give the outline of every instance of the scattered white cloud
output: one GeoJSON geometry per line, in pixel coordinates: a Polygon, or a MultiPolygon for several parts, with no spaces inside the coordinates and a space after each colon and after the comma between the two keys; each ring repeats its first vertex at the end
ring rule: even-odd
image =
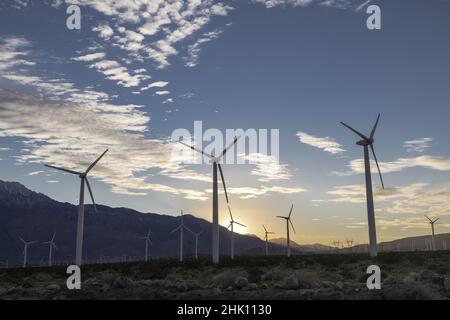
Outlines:
{"type": "Polygon", "coordinates": [[[106,55],[106,54],[102,52],[97,52],[99,53],[94,53],[72,58],[72,60],[77,61],[90,62],[92,61],[101,59],[105,57],[106,55]]]}
{"type": "Polygon", "coordinates": [[[302,193],[306,191],[305,189],[298,187],[292,187],[270,186],[262,186],[258,187],[227,187],[227,193],[237,195],[242,199],[250,199],[259,197],[270,193],[291,194],[302,193]]]}
{"type": "Polygon", "coordinates": [[[125,87],[134,87],[138,86],[142,80],[146,80],[151,77],[146,75],[141,74],[137,74],[131,75],[126,68],[116,61],[112,60],[102,60],[90,65],[90,69],[91,68],[95,69],[105,75],[107,79],[111,80],[116,81],[118,85],[125,87]]]}
{"type": "Polygon", "coordinates": [[[188,56],[183,59],[187,62],[185,62],[185,66],[190,68],[194,67],[198,65],[199,56],[201,51],[201,45],[205,43],[209,42],[219,37],[219,35],[223,32],[221,31],[213,31],[204,34],[193,44],[188,46],[188,56]]]}
{"type": "Polygon", "coordinates": [[[96,27],[95,26],[92,30],[99,33],[100,38],[105,39],[103,40],[108,40],[113,36],[114,32],[112,28],[108,25],[104,24],[106,25],[100,25],[96,27]]]}
{"type": "Polygon", "coordinates": [[[345,152],[345,151],[342,147],[342,145],[336,142],[333,138],[327,137],[323,138],[314,136],[303,132],[299,132],[298,131],[297,136],[299,138],[300,142],[320,149],[326,152],[333,154],[339,154],[345,152]]]}
{"type": "Polygon", "coordinates": [[[156,91],[155,94],[160,96],[165,95],[171,94],[169,93],[171,92],[166,90],[164,91],[156,91]]]}
{"type": "Polygon", "coordinates": [[[253,164],[255,164],[255,168],[251,171],[251,175],[257,176],[259,182],[269,182],[279,180],[287,180],[291,178],[291,174],[290,173],[287,165],[283,165],[279,163],[278,159],[271,155],[267,155],[259,153],[253,153],[246,155],[238,155],[246,161],[248,161],[253,164]]]}
{"type": "Polygon", "coordinates": [[[142,91],[147,90],[153,88],[161,88],[165,87],[170,83],[168,82],[162,81],[158,81],[150,84],[141,88],[140,90],[142,91]]]}
{"type": "Polygon", "coordinates": [[[29,176],[33,176],[38,175],[42,173],[44,173],[44,171],[35,171],[28,173],[29,176]]]}
{"type": "Polygon", "coordinates": [[[405,141],[403,145],[407,152],[415,152],[422,153],[426,151],[430,146],[431,142],[433,142],[433,138],[421,138],[419,139],[405,141]]]}

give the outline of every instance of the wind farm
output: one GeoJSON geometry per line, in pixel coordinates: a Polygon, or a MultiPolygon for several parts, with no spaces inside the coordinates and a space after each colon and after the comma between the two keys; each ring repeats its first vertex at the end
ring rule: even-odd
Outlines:
{"type": "Polygon", "coordinates": [[[362,0],[262,0],[240,1],[204,0],[139,1],[6,0],[0,3],[0,231],[0,299],[65,299],[281,300],[450,299],[450,107],[450,46],[449,1],[398,0],[380,3],[362,0]]]}

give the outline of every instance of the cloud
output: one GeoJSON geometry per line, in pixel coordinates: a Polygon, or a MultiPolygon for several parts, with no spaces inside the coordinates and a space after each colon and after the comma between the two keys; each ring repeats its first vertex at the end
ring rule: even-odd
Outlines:
{"type": "Polygon", "coordinates": [[[73,58],[70,60],[79,61],[88,62],[101,59],[105,57],[106,55],[105,53],[99,52],[98,53],[88,54],[86,55],[73,58]]]}
{"type": "Polygon", "coordinates": [[[114,33],[113,29],[108,25],[104,24],[106,25],[100,25],[91,29],[95,32],[98,32],[100,37],[105,40],[109,40],[112,36],[114,33]]]}
{"type": "Polygon", "coordinates": [[[416,152],[421,153],[425,152],[429,147],[430,149],[430,145],[433,140],[432,138],[422,138],[413,140],[407,141],[405,141],[403,145],[407,152],[416,152]]]}
{"type": "Polygon", "coordinates": [[[150,77],[142,74],[138,74],[130,75],[126,67],[122,66],[121,64],[116,61],[112,60],[102,60],[90,65],[90,68],[96,69],[96,70],[105,75],[107,79],[111,80],[116,81],[118,85],[125,87],[134,87],[139,86],[140,82],[143,80],[149,79],[150,77]]]}
{"type": "Polygon", "coordinates": [[[158,82],[154,82],[146,86],[141,88],[140,90],[142,91],[147,90],[153,88],[162,88],[168,85],[169,83],[170,82],[160,81],[156,81],[158,82]]]}
{"type": "Polygon", "coordinates": [[[170,91],[156,91],[155,94],[160,96],[165,95],[171,94],[170,93],[170,91]]]}
{"type": "Polygon", "coordinates": [[[35,171],[28,173],[29,176],[33,176],[38,175],[45,172],[46,171],[35,171]]]}
{"type": "Polygon", "coordinates": [[[251,175],[259,177],[257,181],[265,182],[269,182],[279,180],[287,180],[291,178],[291,174],[290,173],[287,165],[281,165],[278,160],[274,156],[257,153],[252,153],[247,155],[240,155],[245,161],[249,161],[250,163],[255,164],[255,168],[251,171],[251,175]]]}
{"type": "Polygon", "coordinates": [[[298,132],[297,137],[299,138],[300,142],[320,149],[326,152],[333,154],[339,154],[345,152],[345,151],[342,147],[342,145],[336,142],[333,138],[327,137],[324,138],[316,137],[312,135],[302,132],[298,132]]]}
{"type": "Polygon", "coordinates": [[[298,187],[292,187],[270,186],[271,187],[265,186],[261,186],[259,187],[231,187],[227,188],[227,192],[232,195],[238,195],[242,199],[250,199],[259,197],[270,193],[291,194],[302,193],[306,191],[305,189],[298,187]]]}
{"type": "MultiPolygon", "coordinates": [[[[379,162],[380,168],[382,173],[386,173],[399,172],[405,169],[418,167],[440,171],[450,171],[450,159],[444,158],[445,157],[423,155],[425,156],[421,156],[410,158],[400,158],[397,160],[390,162],[379,162]]],[[[357,159],[351,161],[349,165],[351,170],[356,173],[363,173],[365,172],[363,159],[357,159]]],[[[376,166],[373,160],[370,166],[376,166]]]]}
{"type": "Polygon", "coordinates": [[[35,62],[29,60],[29,47],[32,45],[29,41],[22,37],[12,36],[0,36],[0,71],[4,72],[12,68],[16,67],[31,66],[35,65],[35,62]]]}
{"type": "Polygon", "coordinates": [[[214,32],[209,32],[204,34],[193,44],[188,46],[188,56],[183,59],[187,62],[185,62],[185,66],[190,68],[194,67],[198,65],[199,56],[201,51],[201,45],[208,42],[212,41],[214,39],[218,38],[222,31],[212,31],[214,32]]]}
{"type": "Polygon", "coordinates": [[[312,3],[314,1],[312,0],[253,0],[253,2],[257,3],[261,3],[265,5],[268,8],[272,8],[278,6],[282,6],[289,5],[294,7],[301,6],[303,7],[308,5],[312,3]]]}

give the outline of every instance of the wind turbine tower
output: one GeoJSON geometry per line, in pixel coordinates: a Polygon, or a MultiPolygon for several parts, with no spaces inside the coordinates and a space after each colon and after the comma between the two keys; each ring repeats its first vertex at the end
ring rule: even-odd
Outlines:
{"type": "Polygon", "coordinates": [[[146,236],[141,238],[141,240],[145,240],[146,245],[145,248],[145,262],[148,262],[149,258],[149,246],[152,245],[152,242],[150,238],[151,231],[150,227],[149,230],[146,236]]]}
{"type": "Polygon", "coordinates": [[[26,241],[22,239],[24,238],[19,237],[19,238],[24,245],[23,256],[23,267],[24,269],[27,265],[28,247],[28,246],[32,244],[37,243],[37,241],[26,241]]]}
{"type": "Polygon", "coordinates": [[[43,244],[49,245],[49,251],[48,266],[52,266],[52,249],[58,250],[56,245],[55,245],[54,241],[56,234],[56,232],[55,232],[52,237],[50,241],[44,242],[43,244]]]}
{"type": "Polygon", "coordinates": [[[277,216],[278,218],[285,219],[286,223],[287,238],[287,257],[290,257],[291,255],[290,236],[290,225],[295,235],[296,232],[295,229],[291,220],[291,217],[293,209],[293,205],[292,205],[288,216],[277,216]]]}
{"type": "Polygon", "coordinates": [[[435,223],[441,218],[432,219],[425,215],[425,216],[428,220],[431,226],[432,232],[431,244],[431,248],[434,252],[436,250],[435,241],[435,229],[434,227],[435,223]]]}
{"type": "Polygon", "coordinates": [[[230,225],[226,228],[231,230],[231,258],[233,261],[234,257],[234,224],[240,225],[241,226],[246,227],[246,226],[240,223],[235,221],[232,214],[230,207],[229,205],[228,208],[230,216],[230,225]]]}
{"type": "Polygon", "coordinates": [[[269,232],[263,224],[263,227],[265,231],[265,255],[268,256],[269,254],[269,246],[268,235],[270,234],[274,234],[274,232],[269,232]]]}
{"type": "Polygon", "coordinates": [[[108,148],[104,153],[97,158],[84,172],[79,172],[63,168],[50,165],[44,165],[50,168],[76,175],[81,179],[80,187],[80,191],[78,213],[77,230],[76,251],[75,264],[81,267],[82,261],[83,244],[84,226],[84,188],[86,183],[90,196],[91,197],[95,212],[97,212],[96,206],[93,194],[89,182],[87,178],[88,174],[108,151],[108,148]]]}
{"type": "Polygon", "coordinates": [[[374,137],[380,118],[379,114],[377,119],[369,137],[366,136],[351,127],[343,122],[340,123],[363,139],[359,141],[358,140],[357,145],[362,146],[364,149],[365,174],[366,186],[367,210],[368,214],[369,236],[369,241],[370,253],[371,257],[377,257],[377,242],[376,229],[375,214],[373,197],[372,182],[370,163],[369,150],[369,146],[371,150],[378,169],[378,171],[381,181],[382,187],[384,190],[384,184],[381,173],[377,158],[375,152],[373,144],[374,144],[374,137]]]}
{"type": "Polygon", "coordinates": [[[213,185],[212,208],[212,260],[213,264],[219,264],[219,221],[218,198],[218,169],[219,169],[225,193],[227,204],[229,204],[223,172],[220,162],[226,154],[238,141],[239,137],[235,137],[233,142],[222,151],[218,157],[214,155],[208,154],[202,150],[196,148],[192,146],[186,144],[180,141],[181,144],[209,158],[211,163],[213,167],[213,185]]]}
{"type": "Polygon", "coordinates": [[[183,210],[181,210],[180,225],[175,229],[171,232],[171,234],[177,232],[175,231],[180,231],[180,250],[179,261],[182,262],[183,262],[183,244],[184,230],[186,230],[191,233],[193,233],[191,230],[184,225],[183,214],[183,210]]]}

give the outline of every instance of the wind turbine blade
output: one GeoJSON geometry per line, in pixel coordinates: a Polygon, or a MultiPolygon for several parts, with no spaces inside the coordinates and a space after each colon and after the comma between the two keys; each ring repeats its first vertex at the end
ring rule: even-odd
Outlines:
{"type": "Polygon", "coordinates": [[[183,226],[186,230],[192,234],[195,234],[192,230],[187,227],[183,225],[183,226]]]}
{"type": "Polygon", "coordinates": [[[293,206],[295,205],[292,205],[289,213],[288,218],[290,218],[293,210],[293,206]]]}
{"type": "Polygon", "coordinates": [[[55,231],[52,237],[51,242],[53,242],[55,238],[56,234],[56,233],[55,231]]]}
{"type": "Polygon", "coordinates": [[[296,232],[292,222],[289,218],[288,220],[294,232],[295,235],[296,233],[296,232]]]}
{"type": "Polygon", "coordinates": [[[175,229],[171,232],[169,233],[172,234],[181,229],[182,227],[182,225],[181,225],[175,229]]]}
{"type": "Polygon", "coordinates": [[[229,200],[227,192],[226,185],[223,172],[222,168],[220,164],[218,164],[218,167],[220,172],[221,178],[223,184],[226,200],[228,205],[229,201],[229,200]]]}
{"type": "Polygon", "coordinates": [[[431,223],[432,221],[427,215],[424,215],[431,223]]]}
{"type": "Polygon", "coordinates": [[[80,175],[81,173],[71,170],[67,169],[54,166],[50,165],[46,165],[48,164],[44,165],[47,167],[61,171],[62,171],[76,175],[80,175]]]}
{"type": "Polygon", "coordinates": [[[288,217],[280,216],[276,216],[277,218],[288,219],[288,217]]]}
{"type": "Polygon", "coordinates": [[[100,160],[109,150],[110,149],[106,149],[93,163],[89,166],[85,173],[86,174],[88,174],[92,169],[100,160]]]}
{"type": "Polygon", "coordinates": [[[435,223],[439,220],[441,219],[439,218],[437,218],[432,222],[435,223]]]}
{"type": "Polygon", "coordinates": [[[265,226],[263,224],[263,227],[266,233],[268,232],[265,226]]]}
{"type": "Polygon", "coordinates": [[[22,242],[25,244],[26,244],[25,240],[21,237],[19,235],[19,238],[21,241],[22,242]]]}
{"type": "Polygon", "coordinates": [[[232,143],[224,149],[222,153],[217,159],[219,162],[221,158],[225,156],[225,155],[228,151],[230,149],[236,144],[240,137],[235,137],[233,143],[232,143]]]}
{"type": "Polygon", "coordinates": [[[232,214],[232,212],[230,207],[228,204],[228,208],[230,215],[231,220],[234,221],[232,214]]]}
{"type": "Polygon", "coordinates": [[[213,159],[213,156],[206,153],[205,152],[194,147],[182,142],[183,141],[177,141],[181,144],[193,150],[202,154],[203,155],[205,155],[211,159],[213,159]]]}
{"type": "Polygon", "coordinates": [[[58,248],[53,242],[52,245],[55,249],[55,250],[59,252],[58,248]]]}
{"type": "Polygon", "coordinates": [[[246,228],[247,228],[247,226],[238,222],[234,222],[234,223],[246,228]]]}
{"type": "Polygon", "coordinates": [[[87,187],[88,187],[88,190],[90,194],[90,196],[92,200],[95,212],[97,212],[96,204],[94,198],[93,193],[88,180],[87,177],[85,179],[87,187]]]}
{"type": "Polygon", "coordinates": [[[231,222],[229,226],[228,225],[227,229],[231,229],[230,228],[234,222],[231,222]]]}
{"type": "Polygon", "coordinates": [[[378,125],[381,114],[379,114],[377,118],[376,122],[371,133],[370,138],[371,139],[373,139],[374,136],[378,125]]]}
{"type": "Polygon", "coordinates": [[[370,140],[370,139],[361,133],[351,127],[343,122],[341,122],[342,125],[346,127],[350,130],[352,131],[365,140],[370,140]]]}
{"type": "Polygon", "coordinates": [[[373,145],[372,143],[370,146],[371,147],[372,153],[374,157],[378,171],[382,186],[383,189],[385,189],[383,180],[380,169],[379,164],[377,160],[377,159],[373,145]]]}

